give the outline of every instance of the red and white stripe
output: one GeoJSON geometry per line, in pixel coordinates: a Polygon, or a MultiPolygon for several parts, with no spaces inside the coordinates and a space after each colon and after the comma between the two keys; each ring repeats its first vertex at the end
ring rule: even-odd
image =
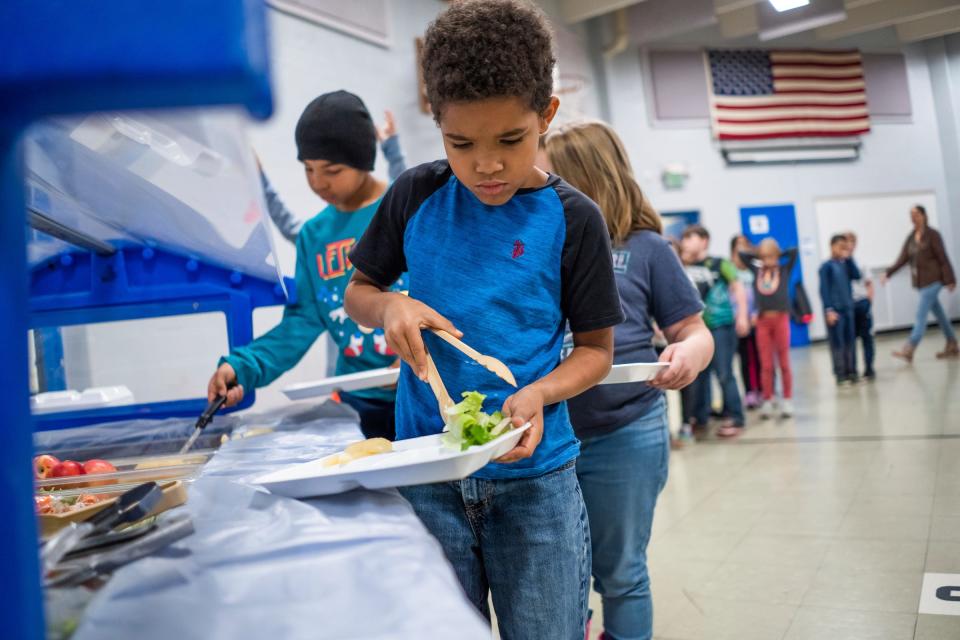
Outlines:
{"type": "Polygon", "coordinates": [[[774,94],[761,96],[715,96],[710,83],[710,100],[714,135],[721,140],[742,140],[775,138],[853,136],[868,132],[870,127],[862,60],[859,52],[775,51],[770,54],[774,94]]]}

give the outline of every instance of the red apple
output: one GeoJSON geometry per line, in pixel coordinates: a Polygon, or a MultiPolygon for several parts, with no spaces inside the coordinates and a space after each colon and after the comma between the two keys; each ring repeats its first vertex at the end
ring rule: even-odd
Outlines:
{"type": "Polygon", "coordinates": [[[83,466],[76,462],[71,460],[65,460],[54,466],[51,472],[50,476],[55,478],[76,476],[85,474],[83,466]]]}
{"type": "Polygon", "coordinates": [[[50,477],[54,467],[60,463],[59,459],[51,455],[44,454],[35,457],[33,461],[35,476],[36,478],[43,479],[50,477]]]}
{"type": "Polygon", "coordinates": [[[93,459],[83,463],[83,469],[86,474],[92,474],[113,473],[117,471],[113,465],[107,461],[99,459],[93,459]]]}
{"type": "MultiPolygon", "coordinates": [[[[112,473],[118,471],[112,464],[104,460],[98,459],[93,459],[84,463],[83,467],[86,474],[89,475],[112,473]]],[[[86,486],[93,487],[114,484],[118,482],[116,479],[109,479],[98,481],[91,481],[86,483],[86,486]]]]}

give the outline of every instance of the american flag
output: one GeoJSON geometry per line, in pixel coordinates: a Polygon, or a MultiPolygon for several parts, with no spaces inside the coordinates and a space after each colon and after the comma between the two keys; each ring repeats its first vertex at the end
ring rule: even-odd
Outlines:
{"type": "Polygon", "coordinates": [[[714,135],[721,140],[750,140],[776,138],[853,136],[868,132],[870,128],[861,55],[856,51],[708,50],[707,55],[711,116],[714,135]]]}

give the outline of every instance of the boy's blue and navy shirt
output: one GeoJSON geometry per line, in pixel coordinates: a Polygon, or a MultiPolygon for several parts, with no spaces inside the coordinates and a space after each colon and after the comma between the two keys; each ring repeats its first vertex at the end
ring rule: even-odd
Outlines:
{"type": "MultiPolygon", "coordinates": [[[[521,189],[503,206],[486,206],[454,176],[446,160],[417,166],[401,175],[386,194],[373,221],[350,256],[357,269],[384,287],[390,286],[406,271],[410,296],[436,309],[464,333],[463,340],[479,351],[501,359],[513,371],[520,389],[549,374],[560,362],[565,323],[575,332],[598,330],[618,324],[624,319],[612,267],[611,247],[605,223],[595,203],[553,174],[543,187],[521,189]]],[[[579,455],[579,443],[573,433],[565,402],[544,407],[544,437],[532,457],[512,464],[490,464],[477,472],[476,477],[491,479],[534,477],[556,469],[579,455]]],[[[498,410],[515,389],[427,331],[424,339],[450,394],[457,400],[461,392],[476,390],[486,395],[485,411],[498,410]]],[[[397,395],[397,438],[403,439],[439,433],[443,426],[432,391],[403,364],[397,395]]]]}

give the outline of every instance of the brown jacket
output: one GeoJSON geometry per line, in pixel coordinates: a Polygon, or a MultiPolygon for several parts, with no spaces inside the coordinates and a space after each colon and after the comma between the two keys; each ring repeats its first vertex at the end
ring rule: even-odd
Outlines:
{"type": "Polygon", "coordinates": [[[954,272],[946,254],[942,238],[939,232],[932,228],[926,227],[918,244],[915,240],[914,231],[910,232],[895,263],[885,272],[889,278],[907,263],[911,266],[912,283],[915,288],[922,288],[934,283],[939,282],[946,286],[956,283],[954,272]]]}

